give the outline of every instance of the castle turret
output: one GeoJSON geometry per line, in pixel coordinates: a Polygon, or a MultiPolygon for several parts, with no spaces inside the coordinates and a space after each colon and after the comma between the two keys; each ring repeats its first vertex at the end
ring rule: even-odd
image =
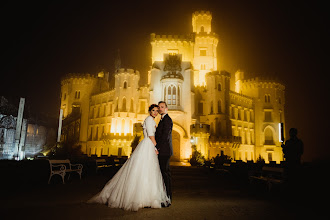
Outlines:
{"type": "Polygon", "coordinates": [[[100,72],[96,75],[86,74],[69,74],[64,77],[61,81],[61,109],[63,109],[63,122],[62,137],[62,141],[71,141],[77,145],[81,145],[83,152],[86,148],[88,125],[88,117],[90,96],[94,93],[101,90],[105,90],[109,88],[108,83],[105,79],[109,73],[100,72]]]}
{"type": "Polygon", "coordinates": [[[198,35],[201,31],[202,33],[204,32],[208,34],[211,33],[211,26],[212,16],[211,12],[207,11],[197,11],[193,13],[192,20],[193,32],[197,33],[198,35]]]}
{"type": "Polygon", "coordinates": [[[195,34],[194,57],[193,63],[194,69],[194,81],[195,85],[205,85],[206,81],[205,82],[205,77],[206,73],[218,70],[217,59],[217,52],[218,36],[211,31],[211,24],[212,16],[210,12],[206,11],[197,11],[193,13],[192,21],[193,27],[193,31],[195,34]]]}

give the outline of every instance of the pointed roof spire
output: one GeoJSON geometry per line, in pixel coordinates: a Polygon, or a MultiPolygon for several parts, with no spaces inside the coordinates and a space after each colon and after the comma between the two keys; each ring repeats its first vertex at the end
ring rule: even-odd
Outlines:
{"type": "Polygon", "coordinates": [[[115,62],[115,72],[117,72],[121,67],[120,51],[120,50],[118,48],[116,57],[115,62]]]}

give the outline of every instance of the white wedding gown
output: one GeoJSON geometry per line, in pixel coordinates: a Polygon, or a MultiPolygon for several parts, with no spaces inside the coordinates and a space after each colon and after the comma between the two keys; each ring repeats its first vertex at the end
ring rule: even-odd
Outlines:
{"type": "Polygon", "coordinates": [[[141,208],[147,207],[156,208],[161,208],[161,203],[168,204],[170,201],[167,196],[165,187],[160,169],[157,155],[155,151],[155,147],[149,137],[150,136],[154,136],[156,128],[156,124],[152,117],[148,115],[143,124],[144,139],[140,142],[130,157],[113,177],[105,186],[102,191],[88,201],[90,203],[97,203],[106,204],[112,208],[122,208],[126,210],[136,211],[141,208]]]}

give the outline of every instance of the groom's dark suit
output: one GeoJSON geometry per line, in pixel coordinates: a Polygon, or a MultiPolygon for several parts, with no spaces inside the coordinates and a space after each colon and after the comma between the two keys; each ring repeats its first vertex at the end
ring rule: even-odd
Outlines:
{"type": "Polygon", "coordinates": [[[156,131],[155,137],[157,145],[156,146],[159,152],[158,158],[161,171],[164,181],[166,188],[167,194],[172,200],[171,181],[170,163],[170,158],[173,154],[172,141],[172,132],[173,124],[172,120],[167,113],[161,120],[158,125],[156,131]]]}

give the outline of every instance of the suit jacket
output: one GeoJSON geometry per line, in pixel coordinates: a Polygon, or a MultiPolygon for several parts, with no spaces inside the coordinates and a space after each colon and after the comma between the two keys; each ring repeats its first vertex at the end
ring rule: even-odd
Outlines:
{"type": "Polygon", "coordinates": [[[159,152],[159,156],[171,156],[173,155],[172,138],[172,132],[173,124],[172,120],[167,113],[161,121],[160,121],[156,130],[155,137],[157,145],[156,146],[159,152]]]}

